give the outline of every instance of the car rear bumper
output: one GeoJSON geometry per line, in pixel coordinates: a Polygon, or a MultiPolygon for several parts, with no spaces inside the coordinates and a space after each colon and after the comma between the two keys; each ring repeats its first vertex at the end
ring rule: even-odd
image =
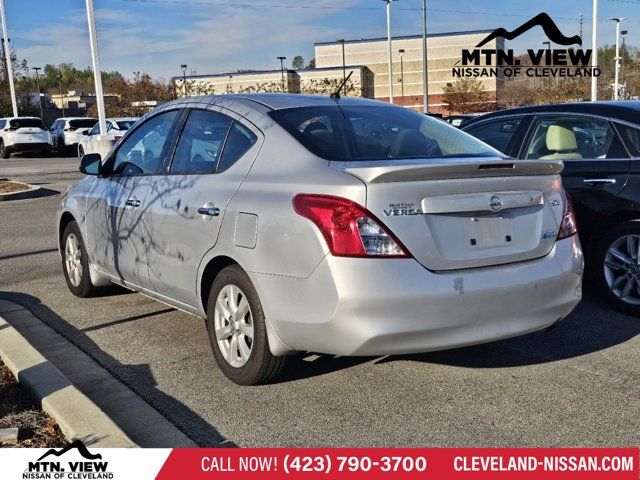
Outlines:
{"type": "Polygon", "coordinates": [[[27,142],[23,143],[14,143],[6,147],[13,152],[41,151],[48,151],[51,149],[51,145],[47,142],[27,142]]]}
{"type": "MultiPolygon", "coordinates": [[[[412,353],[452,348],[502,339],[544,329],[568,315],[581,299],[583,260],[578,235],[558,242],[549,254],[542,258],[516,264],[442,273],[430,272],[413,259],[362,259],[327,256],[309,277],[304,279],[251,273],[261,298],[266,316],[282,343],[292,349],[340,355],[378,355],[412,353]]],[[[281,346],[275,353],[284,353],[281,346]]]]}

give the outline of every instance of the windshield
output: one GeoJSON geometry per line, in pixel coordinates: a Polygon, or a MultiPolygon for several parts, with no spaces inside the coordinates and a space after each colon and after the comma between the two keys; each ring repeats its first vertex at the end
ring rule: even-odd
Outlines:
{"type": "Polygon", "coordinates": [[[97,119],[88,118],[86,119],[78,119],[70,120],[69,122],[69,126],[73,128],[91,128],[96,124],[97,120],[97,119]]]}
{"type": "Polygon", "coordinates": [[[270,116],[309,150],[320,157],[330,160],[353,161],[461,157],[495,157],[500,155],[469,135],[443,122],[408,109],[382,106],[324,106],[286,109],[270,112],[270,116]]]}
{"type": "Polygon", "coordinates": [[[37,118],[22,118],[20,119],[14,119],[10,120],[10,127],[17,129],[22,128],[38,128],[44,130],[46,129],[41,119],[37,118]]]}
{"type": "Polygon", "coordinates": [[[119,120],[113,122],[113,127],[118,130],[127,130],[131,128],[131,127],[135,122],[135,120],[119,120]]]}

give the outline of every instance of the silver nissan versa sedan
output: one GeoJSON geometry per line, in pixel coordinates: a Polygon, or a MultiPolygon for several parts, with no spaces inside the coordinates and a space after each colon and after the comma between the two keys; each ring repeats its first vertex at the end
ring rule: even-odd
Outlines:
{"type": "Polygon", "coordinates": [[[512,160],[452,126],[407,109],[364,99],[277,94],[255,94],[194,97],[167,103],[143,117],[102,160],[97,153],[84,155],[79,169],[87,175],[65,192],[57,217],[59,247],[68,288],[78,297],[88,297],[110,283],[118,284],[205,319],[210,341],[218,365],[232,381],[247,385],[272,381],[282,369],[287,355],[301,350],[338,355],[387,355],[446,349],[511,337],[547,328],[570,313],[580,299],[583,262],[573,212],[561,185],[562,162],[555,160],[512,160]]]}

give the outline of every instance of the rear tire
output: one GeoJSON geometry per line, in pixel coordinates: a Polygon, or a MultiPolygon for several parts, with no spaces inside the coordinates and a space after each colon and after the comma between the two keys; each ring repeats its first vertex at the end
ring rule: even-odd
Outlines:
{"type": "Polygon", "coordinates": [[[79,161],[81,161],[83,156],[84,156],[84,150],[82,146],[80,144],[78,147],[78,157],[79,161]]]}
{"type": "Polygon", "coordinates": [[[88,298],[96,295],[99,289],[91,282],[89,266],[89,260],[83,240],[78,226],[75,221],[71,221],[67,225],[64,230],[62,238],[62,262],[65,279],[69,289],[73,294],[81,298],[88,298]]]}
{"type": "Polygon", "coordinates": [[[5,159],[9,159],[11,154],[10,149],[5,145],[4,140],[0,139],[0,154],[1,158],[5,159]]]}
{"type": "Polygon", "coordinates": [[[640,221],[629,221],[612,228],[601,240],[597,246],[593,260],[592,270],[594,282],[599,293],[614,309],[629,315],[640,316],[640,221]]]}
{"type": "Polygon", "coordinates": [[[219,367],[227,378],[240,385],[258,385],[272,382],[280,375],[285,366],[286,358],[272,355],[269,347],[264,314],[258,295],[247,274],[236,264],[223,269],[214,280],[209,293],[206,324],[213,353],[219,367]]]}

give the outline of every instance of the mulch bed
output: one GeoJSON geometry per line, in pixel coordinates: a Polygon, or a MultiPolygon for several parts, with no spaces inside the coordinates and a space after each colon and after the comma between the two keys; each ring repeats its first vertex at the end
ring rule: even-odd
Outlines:
{"type": "Polygon", "coordinates": [[[14,182],[4,179],[0,179],[0,194],[7,193],[15,192],[25,190],[29,188],[28,186],[23,184],[14,182]]]}
{"type": "Polygon", "coordinates": [[[59,448],[68,444],[55,421],[36,406],[32,399],[22,388],[8,368],[0,360],[0,429],[15,427],[19,428],[18,441],[16,445],[0,445],[0,447],[12,447],[59,448]]]}

